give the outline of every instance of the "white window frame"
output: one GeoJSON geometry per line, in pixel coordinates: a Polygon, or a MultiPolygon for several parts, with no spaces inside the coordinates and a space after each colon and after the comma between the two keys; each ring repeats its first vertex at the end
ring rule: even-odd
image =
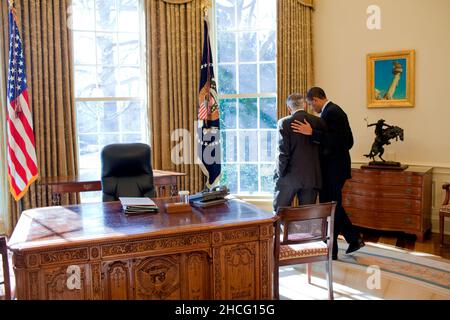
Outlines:
{"type": "MultiPolygon", "coordinates": [[[[240,99],[257,99],[257,129],[240,129],[237,123],[235,129],[225,129],[221,128],[221,132],[236,132],[237,144],[237,148],[236,153],[237,157],[237,161],[225,162],[222,151],[222,165],[237,165],[237,192],[235,195],[244,197],[249,199],[253,198],[258,199],[272,197],[272,192],[261,192],[261,173],[260,169],[261,165],[275,165],[276,149],[273,162],[261,161],[261,144],[260,133],[269,131],[277,133],[277,128],[271,129],[260,129],[260,98],[273,98],[277,99],[277,93],[270,93],[264,92],[252,94],[220,94],[219,66],[217,33],[220,32],[215,24],[216,18],[216,0],[213,0],[212,13],[213,18],[208,20],[212,31],[211,41],[213,44],[213,51],[215,71],[218,84],[218,99],[234,99],[237,101],[240,99]],[[241,147],[239,141],[241,131],[256,131],[258,134],[258,147],[257,162],[245,162],[239,161],[241,147]],[[257,165],[258,169],[258,192],[241,192],[241,187],[240,178],[241,180],[240,169],[241,165],[257,165]]],[[[239,62],[239,53],[238,36],[241,31],[237,27],[237,21],[235,21],[235,29],[226,30],[226,32],[235,33],[236,39],[235,53],[237,61],[220,63],[220,65],[227,65],[234,66],[236,71],[235,77],[236,81],[236,91],[239,92],[239,69],[235,65],[256,64],[257,68],[257,92],[260,87],[260,70],[259,66],[264,63],[275,63],[277,66],[277,59],[269,61],[264,60],[260,60],[260,51],[257,49],[256,60],[251,62],[239,62]]],[[[263,28],[246,29],[245,32],[251,32],[272,31],[278,31],[273,29],[263,28]]],[[[236,103],[236,118],[239,119],[239,107],[236,103]]],[[[257,45],[259,45],[259,36],[257,36],[257,45]]],[[[235,10],[235,20],[238,17],[235,10]]]]}
{"type": "MultiPolygon", "coordinates": [[[[138,0],[139,4],[140,22],[140,38],[139,50],[140,52],[140,63],[141,79],[144,79],[141,83],[141,90],[142,96],[140,97],[133,96],[129,97],[123,97],[119,96],[113,97],[75,97],[75,109],[77,109],[78,102],[140,102],[145,110],[145,117],[141,119],[141,124],[145,131],[143,132],[148,143],[150,140],[150,134],[148,116],[147,85],[148,86],[149,79],[147,79],[146,56],[146,50],[145,19],[145,13],[144,0],[138,0]]],[[[98,67],[98,63],[92,64],[75,64],[75,57],[74,46],[72,46],[72,58],[74,62],[74,68],[80,66],[98,67]]],[[[83,30],[72,28],[72,36],[74,32],[97,32],[96,21],[95,19],[95,25],[93,30],[83,30]]],[[[118,132],[108,132],[104,131],[100,132],[98,128],[96,133],[107,134],[115,134],[118,132]]],[[[77,132],[77,146],[79,146],[79,139],[80,135],[96,134],[95,133],[81,134],[77,132]]],[[[109,33],[113,34],[117,34],[117,31],[106,31],[102,30],[101,33],[105,34],[109,33]]],[[[119,135],[128,134],[131,132],[122,132],[119,127],[119,135]]],[[[77,156],[79,166],[80,164],[80,153],[78,149],[77,156]]],[[[121,34],[127,34],[125,33],[135,34],[135,32],[130,32],[122,31],[121,34]]],[[[73,83],[75,83],[75,72],[73,72],[72,79],[73,83]]],[[[97,47],[94,48],[96,58],[97,56],[97,47]]],[[[119,63],[113,66],[118,67],[123,66],[119,63]]],[[[79,167],[79,171],[84,168],[79,167]]],[[[137,132],[132,132],[131,134],[135,134],[137,132]]],[[[97,121],[97,127],[99,124],[97,121]]]]}

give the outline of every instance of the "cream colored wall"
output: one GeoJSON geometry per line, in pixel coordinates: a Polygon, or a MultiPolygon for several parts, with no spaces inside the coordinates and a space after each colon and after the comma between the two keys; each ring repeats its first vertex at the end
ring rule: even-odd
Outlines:
{"type": "Polygon", "coordinates": [[[450,167],[450,0],[315,0],[316,8],[314,19],[314,36],[316,85],[323,87],[330,99],[344,108],[348,115],[355,137],[355,144],[351,152],[353,161],[368,161],[362,156],[369,151],[374,137],[373,128],[366,128],[365,118],[372,122],[382,118],[388,123],[397,125],[405,129],[405,142],[393,142],[386,150],[388,158],[410,164],[450,167]],[[416,49],[416,104],[414,108],[368,109],[366,105],[366,53],[393,51],[404,49],[416,49]],[[378,5],[381,9],[382,29],[378,31],[370,31],[366,26],[367,15],[366,10],[369,5],[378,5]]]}
{"type": "MultiPolygon", "coordinates": [[[[351,151],[352,161],[357,162],[365,162],[369,161],[363,155],[369,152],[374,138],[373,127],[367,129],[365,118],[372,122],[382,118],[388,123],[397,125],[405,129],[405,140],[401,142],[394,142],[386,148],[386,158],[408,164],[433,166],[433,198],[432,219],[433,231],[438,232],[438,210],[443,194],[441,188],[442,183],[450,181],[450,16],[450,0],[315,0],[316,9],[314,15],[315,83],[324,89],[330,99],[341,106],[347,112],[354,135],[355,144],[351,151]],[[415,108],[390,108],[368,109],[366,101],[366,53],[405,50],[416,50],[416,90],[415,108]],[[366,25],[368,16],[366,12],[369,5],[378,5],[381,10],[381,30],[369,31],[366,25]]],[[[446,233],[450,232],[450,226],[446,227],[446,233]]]]}

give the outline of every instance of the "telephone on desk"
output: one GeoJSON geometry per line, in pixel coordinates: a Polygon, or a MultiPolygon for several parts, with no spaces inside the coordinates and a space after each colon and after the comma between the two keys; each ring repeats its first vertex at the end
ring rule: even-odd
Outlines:
{"type": "Polygon", "coordinates": [[[226,202],[225,196],[229,195],[229,191],[227,187],[223,186],[214,188],[210,190],[203,191],[190,196],[190,203],[201,207],[205,207],[226,202]]]}

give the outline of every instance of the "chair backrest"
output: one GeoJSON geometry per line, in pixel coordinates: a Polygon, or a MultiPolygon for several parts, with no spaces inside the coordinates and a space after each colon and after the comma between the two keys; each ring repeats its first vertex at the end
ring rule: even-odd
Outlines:
{"type": "Polygon", "coordinates": [[[277,214],[280,218],[277,222],[275,233],[275,245],[298,244],[316,241],[326,241],[329,247],[332,248],[333,242],[334,216],[336,205],[336,201],[331,202],[293,207],[283,207],[279,208],[277,214]],[[282,238],[280,235],[282,225],[283,233],[282,238]]]}
{"type": "Polygon", "coordinates": [[[148,145],[140,143],[118,144],[111,144],[104,147],[101,153],[101,163],[102,167],[101,174],[101,180],[103,196],[103,201],[117,201],[119,197],[155,197],[155,189],[153,179],[153,173],[151,163],[151,150],[148,145]]]}

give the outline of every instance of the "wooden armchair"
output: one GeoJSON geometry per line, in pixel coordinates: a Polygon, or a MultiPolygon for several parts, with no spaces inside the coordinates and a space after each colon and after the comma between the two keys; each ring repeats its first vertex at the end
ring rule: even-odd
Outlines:
{"type": "Polygon", "coordinates": [[[443,202],[439,212],[439,218],[440,238],[440,245],[443,246],[444,244],[444,229],[445,217],[450,217],[450,206],[449,202],[450,196],[450,183],[445,183],[442,188],[447,191],[443,202]]]}
{"type": "Polygon", "coordinates": [[[7,246],[6,237],[2,236],[0,236],[0,255],[2,256],[3,268],[3,278],[0,282],[0,285],[4,285],[5,299],[6,300],[11,300],[11,293],[10,276],[9,272],[8,253],[7,246]]]}
{"type": "Polygon", "coordinates": [[[311,283],[311,262],[326,261],[329,300],[333,300],[332,275],[332,254],[334,222],[334,215],[336,206],[336,202],[329,202],[327,203],[280,208],[277,213],[279,218],[275,225],[274,288],[275,299],[279,299],[279,267],[284,266],[308,263],[307,267],[308,283],[311,283]]]}

